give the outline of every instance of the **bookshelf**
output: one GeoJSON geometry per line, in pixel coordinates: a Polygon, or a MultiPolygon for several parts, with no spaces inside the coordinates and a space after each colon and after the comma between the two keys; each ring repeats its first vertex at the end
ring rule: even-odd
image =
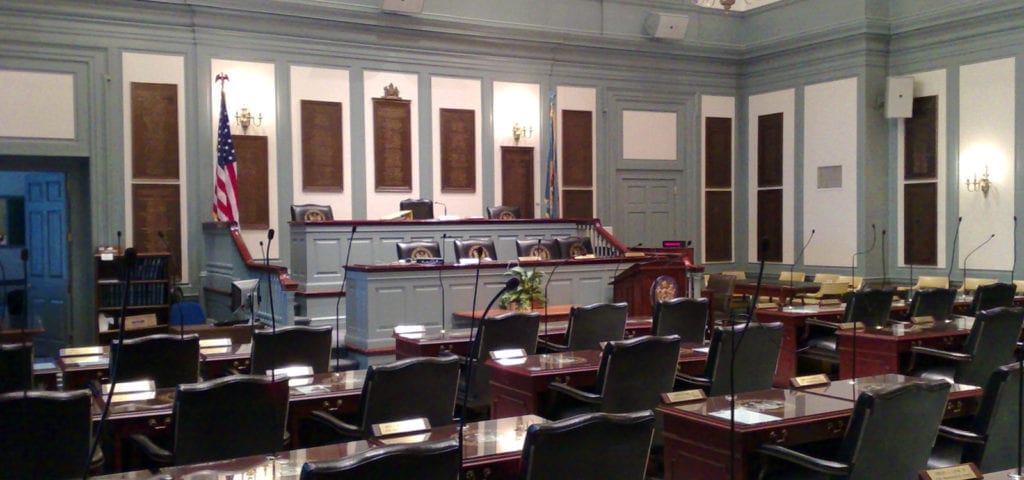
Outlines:
{"type": "MultiPolygon", "coordinates": [[[[127,311],[126,338],[136,337],[156,333],[164,333],[167,329],[169,305],[172,285],[169,268],[170,253],[139,253],[131,272],[131,284],[127,296],[127,311]]],[[[124,257],[118,254],[96,254],[94,258],[96,277],[95,295],[97,331],[100,344],[107,344],[117,336],[121,306],[125,293],[124,271],[125,265],[124,257]]]]}

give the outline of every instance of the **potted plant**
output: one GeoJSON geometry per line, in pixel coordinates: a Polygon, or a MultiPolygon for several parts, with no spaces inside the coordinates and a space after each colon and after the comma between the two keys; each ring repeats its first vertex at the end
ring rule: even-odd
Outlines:
{"type": "Polygon", "coordinates": [[[545,306],[546,301],[542,287],[543,273],[539,272],[535,269],[527,269],[520,266],[516,266],[506,271],[506,275],[516,276],[519,280],[518,287],[503,294],[500,299],[500,303],[503,308],[519,311],[528,311],[533,308],[545,306]]]}

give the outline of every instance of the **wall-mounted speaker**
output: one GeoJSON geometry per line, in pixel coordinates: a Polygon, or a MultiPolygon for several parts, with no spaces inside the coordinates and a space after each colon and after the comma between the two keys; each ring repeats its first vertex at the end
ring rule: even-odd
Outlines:
{"type": "Polygon", "coordinates": [[[683,39],[685,35],[689,20],[688,15],[681,15],[650,12],[647,16],[644,25],[644,32],[655,38],[677,40],[683,39]]]}
{"type": "Polygon", "coordinates": [[[886,90],[885,113],[886,118],[909,118],[913,116],[914,81],[913,77],[889,77],[887,80],[886,90]]]}
{"type": "Polygon", "coordinates": [[[382,7],[381,6],[382,11],[388,12],[410,14],[416,14],[421,13],[424,0],[383,0],[382,7]]]}

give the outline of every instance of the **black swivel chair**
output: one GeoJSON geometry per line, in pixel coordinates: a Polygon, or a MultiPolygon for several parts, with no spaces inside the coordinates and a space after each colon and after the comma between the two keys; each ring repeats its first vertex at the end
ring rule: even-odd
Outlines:
{"type": "Polygon", "coordinates": [[[928,469],[947,467],[963,463],[972,462],[983,472],[993,472],[1011,468],[1016,465],[1019,452],[1017,442],[1017,437],[1020,406],[1017,405],[1021,376],[1020,364],[1015,363],[1001,366],[994,371],[984,386],[984,394],[979,408],[971,424],[962,429],[944,425],[939,427],[938,438],[928,462],[928,469]]]}
{"type": "MultiPolygon", "coordinates": [[[[65,392],[36,391],[26,392],[13,392],[0,395],[0,473],[0,478],[22,479],[74,478],[82,476],[82,470],[91,447],[92,407],[92,397],[88,389],[65,392]]],[[[103,454],[98,450],[90,462],[92,469],[102,466],[103,454]]]]}
{"type": "Polygon", "coordinates": [[[433,201],[429,199],[410,199],[412,198],[400,201],[400,210],[408,210],[412,212],[412,216],[414,220],[427,219],[434,219],[433,206],[433,201]]]}
{"type": "Polygon", "coordinates": [[[269,370],[292,366],[310,366],[315,374],[328,372],[330,361],[332,337],[332,326],[298,326],[280,327],[276,329],[276,335],[272,329],[257,330],[253,334],[250,368],[251,373],[262,375],[269,370]]]}
{"type": "Polygon", "coordinates": [[[467,396],[466,405],[471,410],[480,410],[488,408],[490,403],[489,370],[485,363],[490,357],[490,352],[498,350],[522,348],[527,355],[536,354],[540,319],[540,314],[534,313],[509,312],[501,315],[482,319],[476,332],[476,351],[470,354],[474,359],[472,384],[467,387],[463,385],[463,394],[467,396]]]}
{"type": "Polygon", "coordinates": [[[593,413],[544,424],[535,424],[528,427],[520,463],[520,480],[604,480],[608,479],[625,480],[641,480],[645,477],[648,455],[654,434],[655,417],[649,409],[640,412],[617,414],[593,413]]]}
{"type": "Polygon", "coordinates": [[[493,240],[489,239],[469,239],[461,240],[462,239],[453,241],[456,260],[458,263],[462,258],[471,259],[484,259],[497,260],[496,252],[493,240]]]}
{"type": "Polygon", "coordinates": [[[356,455],[348,456],[338,460],[318,462],[310,462],[303,465],[299,480],[343,480],[388,479],[452,480],[458,476],[461,459],[461,452],[456,438],[438,442],[383,446],[371,449],[356,455]]]}
{"type": "Polygon", "coordinates": [[[235,375],[199,383],[179,385],[174,396],[170,444],[168,449],[147,436],[138,434],[129,437],[149,459],[159,465],[181,465],[270,453],[281,450],[285,435],[285,424],[289,395],[288,381],[285,377],[273,381],[270,377],[250,375],[235,375]]]}
{"type": "Polygon", "coordinates": [[[911,375],[979,386],[984,384],[997,367],[1013,360],[1024,317],[1024,307],[1000,307],[981,312],[976,318],[961,352],[948,351],[922,346],[911,346],[911,375]]]}
{"type": "Polygon", "coordinates": [[[114,367],[114,361],[118,361],[117,381],[153,380],[156,388],[171,388],[183,383],[194,383],[199,381],[199,338],[196,333],[182,336],[166,334],[157,334],[118,342],[115,338],[111,343],[110,367],[114,367]]]}
{"type": "Polygon", "coordinates": [[[517,219],[521,219],[520,208],[517,206],[500,206],[486,207],[487,218],[492,219],[500,219],[504,220],[517,219]]]}
{"type": "MultiPolygon", "coordinates": [[[[869,288],[855,291],[847,301],[842,322],[860,322],[868,329],[878,329],[884,327],[888,323],[894,295],[894,291],[890,289],[873,289],[869,288]]],[[[837,365],[839,364],[838,338],[834,332],[839,326],[832,322],[807,319],[809,329],[804,346],[798,350],[798,356],[837,365]]]]}
{"type": "Polygon", "coordinates": [[[396,242],[397,256],[399,260],[425,258],[441,258],[440,245],[435,241],[415,241],[411,242],[396,242]]]}
{"type": "Polygon", "coordinates": [[[908,309],[907,320],[911,320],[915,318],[930,317],[936,321],[944,321],[948,319],[952,311],[953,305],[956,299],[956,290],[951,288],[929,288],[917,291],[912,298],[908,309]]]}
{"type": "Polygon", "coordinates": [[[569,236],[556,239],[561,253],[561,258],[572,258],[583,255],[593,254],[593,247],[590,237],[569,236]]]}
{"type": "MultiPolygon", "coordinates": [[[[460,373],[459,357],[450,356],[438,358],[419,357],[401,360],[384,365],[368,366],[360,398],[358,425],[347,423],[326,412],[314,411],[311,417],[315,422],[332,430],[336,434],[330,443],[373,437],[373,426],[382,423],[425,417],[431,427],[452,424],[460,373]]],[[[304,439],[302,443],[307,447],[313,443],[304,439]]]]}
{"type": "Polygon", "coordinates": [[[783,325],[779,323],[761,323],[753,322],[747,325],[719,326],[713,331],[704,373],[698,376],[678,372],[675,377],[682,385],[682,389],[695,388],[703,388],[709,396],[730,394],[730,370],[735,372],[734,383],[735,393],[771,389],[781,346],[783,325]],[[729,368],[734,360],[734,368],[729,368]]]}
{"type": "Polygon", "coordinates": [[[982,311],[1000,307],[1012,307],[1016,291],[1015,285],[1006,283],[994,283],[985,285],[978,286],[974,292],[969,312],[969,315],[976,316],[982,311]]]}
{"type": "Polygon", "coordinates": [[[565,345],[556,344],[543,339],[538,341],[540,348],[550,351],[556,351],[591,350],[600,349],[600,342],[620,340],[624,339],[628,304],[624,302],[618,303],[598,303],[585,306],[575,306],[570,309],[565,345]]]}
{"type": "Polygon", "coordinates": [[[517,256],[524,257],[530,256],[537,257],[542,260],[548,260],[561,259],[561,252],[556,240],[552,239],[517,239],[517,256]]]}
{"type": "Polygon", "coordinates": [[[945,409],[950,385],[944,382],[929,383],[908,383],[872,392],[864,392],[859,395],[845,435],[834,459],[821,459],[788,447],[772,444],[763,445],[757,450],[766,456],[765,467],[780,466],[779,470],[768,473],[761,471],[763,479],[827,478],[832,479],[906,479],[917,478],[917,472],[925,467],[945,409]],[[776,465],[775,459],[787,461],[785,465],[776,465]],[[810,471],[818,474],[813,476],[807,475],[810,471]]]}
{"type": "Polygon", "coordinates": [[[31,343],[20,344],[0,344],[0,393],[28,390],[32,390],[33,370],[33,348],[31,343]]]}
{"type": "Polygon", "coordinates": [[[652,328],[652,334],[660,336],[671,335],[679,335],[684,343],[703,343],[706,337],[710,304],[707,298],[700,298],[696,299],[680,297],[665,301],[656,302],[654,306],[652,328]]]}
{"type": "Polygon", "coordinates": [[[334,219],[332,207],[329,205],[305,204],[291,206],[291,220],[294,222],[305,222],[303,223],[314,222],[329,221],[334,219]]]}

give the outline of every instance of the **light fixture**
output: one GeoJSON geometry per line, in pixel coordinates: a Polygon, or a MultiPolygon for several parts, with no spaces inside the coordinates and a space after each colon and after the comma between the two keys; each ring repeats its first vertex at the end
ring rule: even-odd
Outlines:
{"type": "Polygon", "coordinates": [[[522,137],[528,138],[532,137],[533,129],[532,127],[519,125],[519,122],[514,122],[512,129],[513,139],[517,146],[522,137]]]}
{"type": "Polygon", "coordinates": [[[247,107],[243,107],[240,111],[236,112],[235,117],[236,122],[242,129],[244,134],[251,125],[257,127],[261,126],[262,120],[262,112],[254,116],[247,107]]]}
{"type": "Polygon", "coordinates": [[[693,3],[698,6],[709,7],[714,7],[716,2],[720,4],[724,10],[728,11],[735,4],[736,0],[693,0],[693,3]]]}
{"type": "Polygon", "coordinates": [[[967,179],[965,183],[968,192],[975,192],[979,191],[983,193],[983,196],[986,196],[990,188],[990,183],[988,170],[988,166],[986,165],[983,173],[979,179],[976,173],[971,177],[967,179]]]}

